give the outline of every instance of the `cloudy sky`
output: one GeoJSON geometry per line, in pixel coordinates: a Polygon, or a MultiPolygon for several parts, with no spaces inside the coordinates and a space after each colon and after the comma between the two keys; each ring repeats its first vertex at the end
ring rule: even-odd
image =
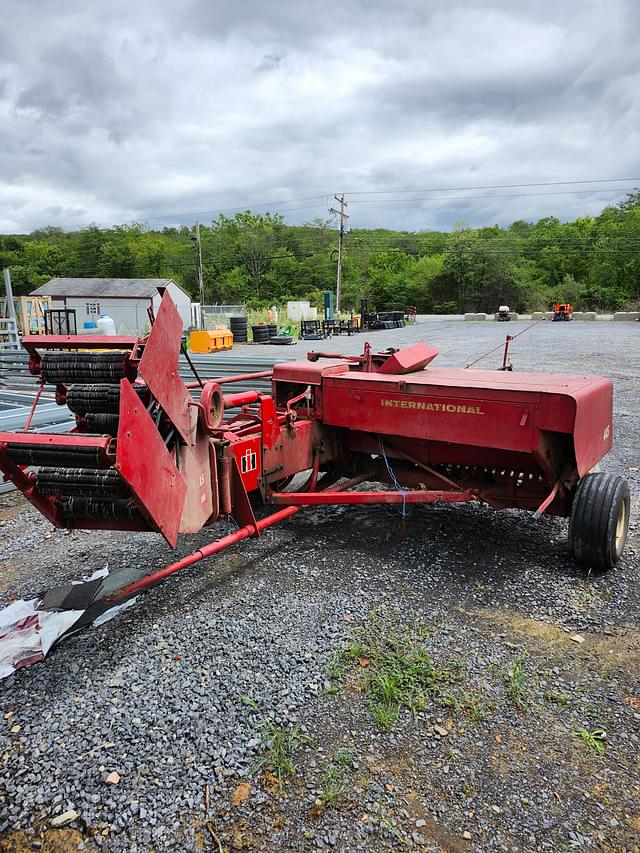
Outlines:
{"type": "Polygon", "coordinates": [[[329,196],[345,191],[353,227],[450,228],[460,219],[479,225],[555,214],[564,219],[595,212],[640,184],[640,4],[633,0],[497,0],[493,2],[422,0],[181,0],[55,0],[0,0],[0,232],[27,231],[47,224],[63,227],[145,220],[150,226],[210,220],[220,209],[280,210],[291,223],[326,216],[329,196]],[[614,183],[557,185],[552,182],[635,177],[614,183]],[[546,186],[494,188],[495,186],[550,183],[546,186]]]}

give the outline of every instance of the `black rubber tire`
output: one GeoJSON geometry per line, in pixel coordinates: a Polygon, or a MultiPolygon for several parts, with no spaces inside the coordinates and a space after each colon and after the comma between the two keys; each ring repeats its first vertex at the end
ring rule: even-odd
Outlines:
{"type": "Polygon", "coordinates": [[[233,332],[233,336],[234,343],[243,343],[247,342],[248,338],[247,337],[247,333],[243,334],[239,332],[233,332]]]}
{"type": "Polygon", "coordinates": [[[273,345],[289,345],[293,342],[293,338],[290,336],[286,336],[283,335],[279,336],[275,336],[270,338],[269,343],[273,345]]]}
{"type": "Polygon", "coordinates": [[[252,326],[252,333],[254,342],[259,343],[268,343],[269,337],[269,333],[268,328],[265,324],[264,326],[252,326]]]}
{"type": "Polygon", "coordinates": [[[572,504],[569,528],[569,548],[574,559],[581,564],[597,571],[605,571],[614,567],[618,562],[624,548],[628,531],[630,507],[630,495],[628,483],[622,477],[604,473],[587,474],[579,483],[572,504]]]}

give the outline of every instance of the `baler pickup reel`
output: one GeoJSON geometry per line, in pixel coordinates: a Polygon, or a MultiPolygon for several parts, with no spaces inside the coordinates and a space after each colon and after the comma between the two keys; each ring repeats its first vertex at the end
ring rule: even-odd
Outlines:
{"type": "Polygon", "coordinates": [[[183,323],[171,299],[165,294],[150,334],[146,337],[44,336],[25,337],[22,341],[30,356],[29,370],[41,380],[38,395],[48,386],[53,386],[57,403],[67,406],[76,418],[76,427],[67,435],[30,432],[0,434],[0,469],[55,526],[67,528],[110,529],[159,532],[174,546],[179,530],[198,530],[212,512],[211,479],[207,449],[198,454],[198,418],[189,393],[177,370],[183,323]]]}

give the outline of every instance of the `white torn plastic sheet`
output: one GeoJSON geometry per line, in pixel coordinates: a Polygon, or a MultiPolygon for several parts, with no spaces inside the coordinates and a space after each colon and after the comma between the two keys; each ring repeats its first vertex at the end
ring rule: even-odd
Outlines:
{"type": "Polygon", "coordinates": [[[121,604],[115,606],[104,612],[95,619],[92,623],[93,626],[97,627],[111,620],[120,613],[134,604],[137,600],[137,596],[128,600],[121,604]]]}
{"type": "Polygon", "coordinates": [[[72,627],[82,614],[84,610],[50,611],[37,609],[40,603],[39,598],[28,601],[21,600],[13,602],[0,612],[0,678],[6,678],[21,667],[43,660],[56,640],[72,627]]]}
{"type": "MultiPolygon", "coordinates": [[[[70,631],[79,619],[96,604],[91,604],[88,608],[73,610],[38,609],[42,606],[42,599],[35,599],[14,601],[0,612],[0,679],[6,678],[20,668],[43,660],[53,645],[57,641],[70,631]]],[[[102,612],[90,623],[94,626],[99,626],[109,621],[136,602],[137,596],[102,612]]],[[[108,568],[95,571],[90,577],[83,578],[85,583],[108,576],[108,568]]],[[[73,585],[83,582],[72,582],[73,585]]]]}

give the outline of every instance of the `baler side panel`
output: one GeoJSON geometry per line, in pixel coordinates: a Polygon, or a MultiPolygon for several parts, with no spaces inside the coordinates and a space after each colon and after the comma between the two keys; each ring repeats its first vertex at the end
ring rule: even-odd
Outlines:
{"type": "Polygon", "coordinates": [[[609,452],[613,443],[613,382],[607,379],[600,379],[598,382],[574,394],[575,422],[573,436],[578,474],[583,477],[609,452]]]}
{"type": "Polygon", "coordinates": [[[521,401],[508,402],[492,398],[495,392],[486,391],[484,395],[465,394],[465,389],[434,389],[422,386],[415,389],[408,382],[405,390],[400,391],[396,385],[377,388],[357,381],[341,382],[328,377],[323,383],[323,417],[326,424],[364,431],[455,444],[497,448],[519,452],[530,452],[534,440],[532,410],[539,401],[539,394],[524,395],[521,401]]]}

